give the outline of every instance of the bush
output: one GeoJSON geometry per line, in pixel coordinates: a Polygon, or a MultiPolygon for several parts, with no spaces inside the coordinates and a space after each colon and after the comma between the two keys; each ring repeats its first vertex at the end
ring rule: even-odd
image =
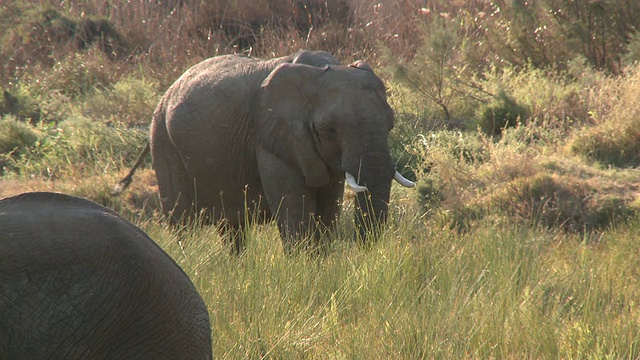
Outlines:
{"type": "Polygon", "coordinates": [[[472,133],[438,132],[419,137],[412,145],[411,150],[419,160],[416,172],[418,176],[418,200],[423,212],[440,224],[444,223],[458,230],[466,229],[483,219],[528,225],[535,224],[548,228],[560,228],[571,233],[603,229],[615,221],[629,218],[638,212],[638,206],[634,204],[637,175],[596,169],[583,163],[580,158],[554,155],[556,147],[560,148],[564,144],[563,129],[539,128],[540,124],[528,123],[506,130],[498,140],[472,133]]]}
{"type": "Polygon", "coordinates": [[[462,37],[461,30],[457,22],[440,18],[435,18],[426,26],[422,26],[418,32],[421,42],[411,62],[403,63],[389,49],[385,49],[384,56],[385,60],[392,65],[386,70],[393,75],[395,80],[403,84],[421,97],[424,108],[436,107],[434,113],[439,112],[438,117],[449,123],[458,118],[465,116],[470,107],[468,103],[475,103],[479,97],[485,97],[472,81],[474,74],[465,63],[465,53],[467,49],[467,44],[462,37]]]}
{"type": "Polygon", "coordinates": [[[520,70],[512,68],[504,68],[500,71],[495,71],[484,73],[484,78],[481,84],[487,92],[494,93],[499,95],[490,99],[476,111],[476,116],[485,108],[491,107],[512,109],[515,114],[523,110],[529,121],[544,122],[545,126],[567,130],[573,127],[580,126],[589,122],[589,111],[593,110],[599,99],[593,91],[607,83],[606,76],[585,65],[577,59],[571,64],[571,71],[564,72],[536,69],[530,66],[520,70]]]}
{"type": "Polygon", "coordinates": [[[7,172],[15,170],[16,163],[18,163],[39,140],[39,136],[32,126],[19,120],[14,115],[5,115],[0,118],[0,176],[7,172]]]}
{"type": "Polygon", "coordinates": [[[123,53],[127,46],[125,41],[112,23],[103,18],[94,18],[84,15],[79,19],[75,19],[62,13],[57,9],[43,5],[35,6],[17,2],[3,7],[0,11],[0,22],[9,28],[0,39],[2,50],[11,48],[16,52],[9,58],[17,63],[41,63],[47,66],[53,66],[59,56],[70,50],[75,51],[87,49],[96,46],[107,56],[114,58],[119,54],[123,53]],[[29,21],[13,23],[16,19],[29,19],[29,21]]]}
{"type": "Polygon", "coordinates": [[[605,166],[626,167],[634,167],[640,165],[640,120],[625,125],[609,123],[596,127],[583,130],[576,135],[572,140],[570,148],[573,153],[582,155],[590,160],[598,162],[605,166]]]}
{"type": "Polygon", "coordinates": [[[147,131],[126,128],[121,126],[113,126],[79,117],[69,118],[59,124],[41,124],[37,127],[33,127],[10,118],[0,122],[0,145],[6,159],[13,154],[10,170],[23,175],[36,178],[43,177],[49,179],[57,179],[62,177],[74,179],[90,175],[103,174],[109,171],[114,172],[128,165],[129,160],[135,157],[148,139],[147,131]]]}
{"type": "Polygon", "coordinates": [[[77,97],[88,93],[97,88],[105,88],[117,80],[120,75],[111,62],[106,58],[102,52],[94,48],[84,52],[72,53],[66,57],[61,59],[50,69],[44,69],[37,71],[26,77],[23,80],[31,89],[34,95],[44,98],[53,93],[59,94],[71,98],[77,97]]]}
{"type": "Polygon", "coordinates": [[[0,99],[0,116],[7,114],[12,115],[21,120],[25,120],[32,124],[39,122],[41,118],[41,110],[35,103],[34,99],[26,97],[21,94],[14,95],[7,90],[4,90],[2,99],[0,99]]]}
{"type": "Polygon", "coordinates": [[[590,114],[594,125],[584,127],[576,131],[569,141],[569,148],[572,153],[600,163],[605,166],[626,167],[632,167],[640,165],[640,106],[637,100],[637,95],[640,91],[640,68],[636,65],[628,70],[627,74],[618,78],[603,80],[599,88],[593,90],[599,99],[596,103],[597,107],[590,114]]]}
{"type": "Polygon", "coordinates": [[[35,144],[38,139],[38,136],[33,127],[19,120],[14,116],[10,115],[6,115],[0,118],[0,154],[7,156],[18,156],[35,144]]]}
{"type": "Polygon", "coordinates": [[[600,193],[599,189],[594,189],[587,181],[571,175],[559,175],[540,173],[530,177],[519,178],[505,184],[497,191],[490,196],[488,203],[497,209],[526,223],[532,221],[546,228],[561,228],[573,232],[586,232],[607,227],[611,222],[620,218],[630,217],[634,212],[627,206],[629,201],[615,194],[600,193]]]}
{"type": "Polygon", "coordinates": [[[492,135],[500,135],[504,129],[515,126],[522,122],[526,121],[528,117],[528,111],[525,107],[520,105],[502,90],[495,99],[489,103],[479,107],[477,113],[477,119],[479,127],[487,134],[492,135]]]}
{"type": "Polygon", "coordinates": [[[150,124],[153,112],[159,100],[157,91],[158,85],[158,81],[148,77],[127,75],[121,78],[114,84],[104,89],[96,89],[92,94],[88,94],[85,101],[80,105],[80,111],[84,117],[104,122],[108,124],[121,124],[127,126],[147,126],[150,124]]]}
{"type": "Polygon", "coordinates": [[[474,217],[473,211],[467,211],[467,204],[473,201],[475,191],[482,186],[476,175],[476,168],[489,159],[489,140],[472,133],[464,133],[457,131],[437,131],[427,134],[418,136],[408,149],[411,154],[417,158],[416,170],[418,181],[418,201],[424,213],[432,215],[447,213],[447,218],[453,222],[452,227],[466,226],[468,216],[474,217]]]}
{"type": "Polygon", "coordinates": [[[626,53],[623,57],[624,61],[629,65],[636,64],[640,62],[640,31],[637,31],[630,35],[626,53]]]}
{"type": "Polygon", "coordinates": [[[61,135],[56,141],[60,148],[49,151],[50,161],[57,163],[59,171],[63,173],[69,172],[78,174],[91,173],[101,173],[111,169],[115,171],[128,165],[128,161],[135,158],[148,139],[148,134],[146,130],[131,129],[121,126],[116,126],[90,120],[82,117],[69,119],[60,124],[59,131],[61,135]]]}

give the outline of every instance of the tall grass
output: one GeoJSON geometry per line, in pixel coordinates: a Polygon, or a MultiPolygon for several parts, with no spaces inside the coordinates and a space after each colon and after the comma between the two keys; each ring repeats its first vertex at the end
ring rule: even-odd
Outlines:
{"type": "Polygon", "coordinates": [[[183,236],[158,223],[147,223],[144,228],[179,262],[193,280],[210,308],[215,357],[220,358],[336,359],[349,358],[383,359],[480,358],[634,358],[640,356],[637,298],[640,294],[636,269],[638,236],[637,224],[621,227],[597,239],[596,246],[589,239],[564,235],[560,232],[507,225],[482,224],[471,233],[458,235],[445,228],[431,227],[417,217],[412,217],[398,227],[388,230],[372,248],[366,249],[341,239],[334,243],[327,257],[317,258],[302,254],[290,258],[283,254],[276,228],[272,226],[253,227],[246,253],[237,258],[230,256],[217,233],[210,228],[193,228],[183,236]]]}

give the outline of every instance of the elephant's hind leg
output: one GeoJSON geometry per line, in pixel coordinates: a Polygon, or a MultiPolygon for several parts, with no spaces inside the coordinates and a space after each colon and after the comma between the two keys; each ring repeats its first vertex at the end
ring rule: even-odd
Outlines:
{"type": "Polygon", "coordinates": [[[192,219],[195,213],[193,208],[194,200],[194,190],[193,181],[189,176],[187,171],[177,151],[164,132],[157,131],[152,141],[151,148],[153,163],[158,182],[158,190],[163,213],[168,218],[171,223],[176,224],[185,223],[192,219]]]}

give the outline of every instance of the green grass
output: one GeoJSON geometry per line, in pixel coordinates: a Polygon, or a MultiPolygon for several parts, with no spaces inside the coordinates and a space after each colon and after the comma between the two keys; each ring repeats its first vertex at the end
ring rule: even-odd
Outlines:
{"type": "Polygon", "coordinates": [[[182,237],[161,223],[146,222],[142,227],[164,247],[189,274],[209,306],[216,358],[338,359],[527,358],[636,358],[640,356],[639,319],[640,274],[637,270],[639,233],[637,222],[619,226],[596,238],[568,236],[556,231],[505,225],[481,224],[471,233],[460,235],[446,228],[436,228],[416,217],[409,216],[396,228],[389,229],[373,247],[366,249],[341,239],[335,241],[327,257],[317,258],[306,255],[284,257],[275,226],[253,227],[246,253],[239,258],[231,257],[213,228],[195,228],[182,237]]]}

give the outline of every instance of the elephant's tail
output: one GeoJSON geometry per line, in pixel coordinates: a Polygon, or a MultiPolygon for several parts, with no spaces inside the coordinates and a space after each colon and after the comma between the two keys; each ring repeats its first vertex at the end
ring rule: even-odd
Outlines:
{"type": "Polygon", "coordinates": [[[112,196],[116,196],[123,192],[131,183],[133,180],[133,176],[140,165],[143,161],[145,157],[150,151],[150,142],[147,142],[146,146],[139,155],[136,162],[130,170],[128,174],[117,183],[113,190],[111,194],[112,196]]]}

